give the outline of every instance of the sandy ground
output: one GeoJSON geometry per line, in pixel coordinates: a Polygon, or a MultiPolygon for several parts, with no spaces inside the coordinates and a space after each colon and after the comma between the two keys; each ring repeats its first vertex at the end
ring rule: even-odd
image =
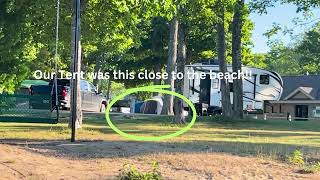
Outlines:
{"type": "Polygon", "coordinates": [[[66,142],[9,142],[0,140],[0,179],[116,179],[116,178],[124,164],[133,164],[139,169],[143,171],[150,170],[152,161],[156,160],[159,162],[160,170],[165,179],[181,179],[185,180],[200,179],[320,179],[320,174],[299,174],[298,168],[279,162],[259,158],[247,157],[243,157],[221,153],[195,152],[175,152],[169,150],[170,146],[162,146],[158,144],[143,144],[136,142],[84,142],[76,144],[70,144],[66,142]]]}

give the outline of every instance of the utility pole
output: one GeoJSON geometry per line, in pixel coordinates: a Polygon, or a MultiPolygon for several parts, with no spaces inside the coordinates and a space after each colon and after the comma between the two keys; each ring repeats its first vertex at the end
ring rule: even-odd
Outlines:
{"type": "Polygon", "coordinates": [[[76,129],[81,128],[82,124],[82,115],[81,104],[80,83],[81,59],[81,51],[80,30],[80,0],[74,0],[74,17],[72,31],[72,61],[71,68],[72,72],[71,87],[71,125],[72,132],[71,133],[71,142],[75,142],[75,134],[76,129]]]}

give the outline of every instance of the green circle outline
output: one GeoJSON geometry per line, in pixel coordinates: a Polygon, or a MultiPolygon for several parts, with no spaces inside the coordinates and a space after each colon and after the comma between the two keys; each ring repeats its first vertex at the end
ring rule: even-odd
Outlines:
{"type": "Polygon", "coordinates": [[[121,136],[130,139],[138,141],[158,141],[176,137],[185,133],[192,128],[192,127],[195,123],[196,119],[196,111],[195,107],[191,101],[186,97],[185,96],[175,92],[167,90],[163,90],[172,86],[168,85],[154,85],[152,86],[147,86],[143,87],[133,88],[127,90],[123,93],[117,96],[113,99],[112,100],[107,107],[105,114],[107,123],[110,127],[110,128],[121,136]],[[112,122],[110,118],[110,111],[113,105],[118,101],[122,99],[126,96],[133,93],[138,92],[144,92],[142,91],[153,92],[157,92],[165,94],[169,94],[177,97],[181,99],[187,103],[190,107],[192,111],[193,114],[191,122],[185,127],[180,130],[173,133],[161,136],[154,137],[148,136],[138,136],[129,134],[122,131],[115,126],[112,122]]]}

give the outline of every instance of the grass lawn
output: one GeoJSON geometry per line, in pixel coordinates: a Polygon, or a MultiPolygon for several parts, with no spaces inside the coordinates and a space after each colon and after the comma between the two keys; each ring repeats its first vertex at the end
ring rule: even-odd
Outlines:
{"type": "MultiPolygon", "coordinates": [[[[197,119],[194,127],[189,131],[181,136],[161,142],[142,142],[146,144],[164,144],[173,146],[176,151],[200,152],[204,151],[209,152],[222,152],[240,155],[266,156],[270,157],[283,158],[298,148],[309,158],[314,159],[320,159],[320,121],[295,121],[291,122],[280,120],[256,120],[230,121],[226,122],[216,117],[201,117],[197,119]]],[[[60,123],[55,125],[49,124],[15,123],[2,123],[0,125],[0,139],[5,140],[49,141],[56,140],[68,140],[70,136],[70,131],[67,127],[67,123],[60,123]]],[[[125,132],[137,135],[150,136],[154,136],[166,134],[174,132],[182,127],[170,124],[170,117],[145,117],[139,116],[132,118],[127,118],[115,116],[112,118],[115,125],[125,132]]],[[[107,125],[103,114],[84,114],[84,128],[77,132],[77,139],[83,141],[93,141],[100,140],[108,142],[112,141],[116,142],[131,141],[120,136],[111,130],[107,125]]],[[[64,122],[68,119],[64,117],[64,122]]]]}

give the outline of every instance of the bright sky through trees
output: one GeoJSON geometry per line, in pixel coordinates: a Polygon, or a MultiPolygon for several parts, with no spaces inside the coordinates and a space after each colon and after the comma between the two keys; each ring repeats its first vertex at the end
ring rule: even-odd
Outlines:
{"type": "MultiPolygon", "coordinates": [[[[274,23],[278,24],[282,27],[294,28],[294,36],[297,36],[302,33],[309,29],[317,22],[319,21],[320,17],[320,9],[313,10],[314,16],[309,18],[301,23],[306,23],[308,24],[301,26],[297,26],[291,21],[298,17],[303,20],[303,13],[296,14],[296,6],[287,4],[285,5],[279,5],[272,8],[268,8],[268,14],[264,14],[260,15],[256,13],[252,13],[250,16],[251,20],[255,23],[255,28],[252,33],[252,40],[254,44],[253,52],[262,53],[266,53],[269,49],[267,43],[268,39],[263,35],[266,31],[270,30],[273,24],[274,23]],[[319,20],[312,23],[308,23],[317,18],[319,20]]],[[[284,36],[280,34],[273,38],[283,41],[285,44],[289,44],[292,42],[292,38],[288,35],[284,36]]]]}

